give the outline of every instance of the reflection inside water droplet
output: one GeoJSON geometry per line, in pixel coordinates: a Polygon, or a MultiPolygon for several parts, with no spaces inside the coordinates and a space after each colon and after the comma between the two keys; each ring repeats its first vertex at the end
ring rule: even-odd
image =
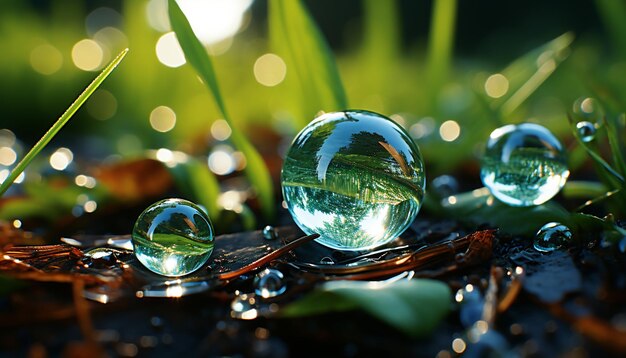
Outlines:
{"type": "Polygon", "coordinates": [[[284,276],[282,272],[276,269],[269,268],[262,271],[256,275],[254,280],[255,292],[258,295],[264,298],[276,297],[276,296],[280,295],[286,291],[286,286],[284,282],[284,276]]]}
{"type": "Polygon", "coordinates": [[[351,251],[371,249],[396,239],[414,220],[421,206],[425,187],[424,165],[419,149],[404,129],[387,117],[369,111],[346,111],[323,114],[307,125],[295,138],[285,158],[281,175],[282,192],[290,213],[297,225],[307,234],[318,233],[322,235],[315,241],[334,249],[351,251]]]}
{"type": "Polygon", "coordinates": [[[595,125],[592,123],[588,121],[581,121],[576,124],[576,128],[579,136],[582,141],[586,143],[591,142],[595,137],[597,129],[595,125]]]}
{"type": "Polygon", "coordinates": [[[153,204],[146,209],[138,218],[132,231],[132,241],[137,259],[148,269],[161,275],[170,276],[180,276],[189,274],[201,268],[209,259],[214,247],[213,227],[205,211],[193,203],[182,199],[166,199],[153,204]]]}
{"type": "Polygon", "coordinates": [[[556,195],[564,185],[570,173],[568,169],[565,151],[555,136],[547,128],[530,122],[517,125],[507,125],[494,130],[490,135],[481,164],[481,179],[484,184],[497,199],[511,206],[529,206],[543,204],[556,195]]]}
{"type": "Polygon", "coordinates": [[[537,233],[534,240],[534,247],[537,251],[544,252],[550,252],[566,246],[571,242],[572,236],[571,230],[566,226],[557,222],[551,222],[544,225],[537,233]]]}
{"type": "Polygon", "coordinates": [[[172,280],[154,284],[150,284],[143,287],[136,294],[137,297],[180,297],[202,292],[209,290],[213,286],[207,281],[190,281],[172,280]]]}

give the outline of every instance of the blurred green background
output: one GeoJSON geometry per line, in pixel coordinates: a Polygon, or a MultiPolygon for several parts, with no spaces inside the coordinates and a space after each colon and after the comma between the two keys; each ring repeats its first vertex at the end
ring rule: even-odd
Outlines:
{"type": "MultiPolygon", "coordinates": [[[[532,121],[545,125],[569,146],[574,140],[566,114],[570,112],[588,119],[598,115],[597,103],[585,99],[601,95],[609,111],[622,111],[626,102],[626,24],[626,2],[606,0],[508,3],[500,1],[427,1],[325,0],[303,1],[334,54],[350,108],[371,110],[389,116],[404,126],[419,145],[426,160],[428,181],[442,174],[456,174],[465,190],[481,186],[476,170],[482,146],[491,131],[504,123],[532,121]]],[[[123,48],[131,48],[128,57],[53,141],[43,156],[55,170],[64,171],[74,164],[86,167],[128,158],[151,156],[163,162],[176,162],[180,152],[200,158],[221,181],[239,177],[247,159],[229,142],[230,130],[208,92],[184,58],[169,26],[166,0],[139,0],[119,1],[5,0],[0,15],[0,104],[3,110],[0,126],[14,133],[23,150],[30,148],[94,76],[123,48]],[[52,164],[55,152],[60,163],[52,164]]],[[[278,49],[276,38],[270,38],[267,0],[179,0],[179,4],[212,57],[222,91],[233,120],[261,153],[277,185],[282,156],[294,135],[320,111],[341,110],[326,106],[323,100],[302,96],[305,87],[278,49]]],[[[583,164],[582,148],[573,149],[573,169],[583,164]]],[[[13,155],[5,152],[0,164],[11,167],[13,155]]],[[[3,130],[1,139],[12,143],[10,133],[3,130]]],[[[18,158],[21,153],[18,145],[13,145],[18,158]]]]}

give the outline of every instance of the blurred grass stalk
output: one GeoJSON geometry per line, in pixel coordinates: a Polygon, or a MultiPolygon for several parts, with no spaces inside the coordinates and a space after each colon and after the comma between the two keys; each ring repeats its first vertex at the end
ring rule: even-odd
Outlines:
{"type": "Polygon", "coordinates": [[[16,166],[5,180],[0,185],[0,197],[4,194],[13,183],[17,177],[21,174],[30,163],[45,147],[84,103],[88,99],[124,58],[128,52],[128,48],[118,54],[88,86],[69,107],[35,145],[31,149],[16,166]]]}
{"type": "Polygon", "coordinates": [[[298,126],[303,127],[320,111],[335,111],[348,109],[348,101],[333,54],[321,33],[300,0],[269,0],[268,5],[270,41],[273,48],[285,61],[288,69],[294,69],[294,72],[288,72],[287,76],[293,86],[300,94],[297,106],[299,112],[296,116],[298,126]]]}
{"type": "Polygon", "coordinates": [[[616,50],[623,59],[626,59],[626,21],[624,20],[626,17],[626,2],[622,0],[595,0],[599,15],[601,16],[607,31],[611,37],[612,43],[616,46],[616,50]]]}
{"type": "Polygon", "coordinates": [[[430,90],[430,101],[431,110],[436,109],[437,96],[448,78],[452,61],[452,57],[454,41],[454,33],[456,25],[457,0],[435,0],[431,16],[431,24],[429,34],[426,64],[426,73],[430,90]]]}
{"type": "MultiPolygon", "coordinates": [[[[230,116],[223,98],[211,60],[206,50],[194,33],[186,17],[175,0],[169,0],[168,7],[171,25],[188,62],[196,71],[212,95],[215,102],[223,116],[231,128],[231,141],[246,157],[247,164],[244,170],[250,184],[255,190],[260,202],[263,214],[269,219],[273,219],[275,213],[274,200],[274,193],[271,175],[261,156],[235,124],[230,116]]],[[[220,192],[213,192],[211,196],[217,200],[220,192]]],[[[211,176],[212,181],[216,180],[215,176],[211,176]]],[[[212,185],[214,191],[217,185],[212,185]]]]}

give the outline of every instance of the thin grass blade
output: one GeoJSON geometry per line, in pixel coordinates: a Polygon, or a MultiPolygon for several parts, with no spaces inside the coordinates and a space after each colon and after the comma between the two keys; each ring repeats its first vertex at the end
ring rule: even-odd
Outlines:
{"type": "Polygon", "coordinates": [[[516,60],[504,69],[501,73],[508,81],[508,92],[500,98],[492,100],[493,108],[501,113],[505,117],[511,114],[533,94],[550,76],[567,57],[569,48],[574,39],[573,33],[566,33],[553,40],[529,52],[516,60]]]}
{"type": "Polygon", "coordinates": [[[172,27],[188,62],[196,71],[208,88],[224,118],[232,129],[231,142],[245,155],[247,162],[245,173],[251,185],[255,189],[262,207],[263,212],[268,218],[272,218],[275,212],[272,179],[268,169],[259,153],[237,127],[229,114],[219,87],[217,77],[211,60],[206,50],[194,33],[186,17],[175,0],[169,0],[169,16],[172,27]]]}
{"type": "Polygon", "coordinates": [[[61,129],[92,94],[111,73],[124,58],[129,49],[125,49],[112,61],[104,69],[88,86],[52,126],[43,136],[31,149],[16,166],[5,180],[0,185],[0,197],[4,194],[16,179],[37,155],[51,140],[61,129]]]}
{"type": "Polygon", "coordinates": [[[271,42],[275,50],[287,63],[288,71],[293,70],[294,76],[300,90],[299,103],[303,109],[299,115],[298,121],[300,125],[306,124],[320,110],[327,111],[342,110],[348,107],[346,94],[332,52],[300,0],[269,0],[269,22],[271,42]]]}
{"type": "Polygon", "coordinates": [[[436,97],[447,78],[450,70],[456,20],[457,0],[435,0],[431,17],[431,24],[428,43],[426,72],[428,76],[430,89],[428,92],[432,94],[431,103],[433,106],[436,101],[436,97]]]}
{"type": "MultiPolygon", "coordinates": [[[[613,184],[612,187],[622,187],[624,183],[624,177],[616,171],[602,158],[600,154],[595,151],[590,145],[582,140],[578,131],[573,129],[573,133],[575,137],[579,143],[591,157],[597,165],[599,165],[609,177],[610,182],[613,184]]],[[[572,128],[575,128],[575,123],[571,115],[568,114],[568,119],[570,122],[572,128]]]]}

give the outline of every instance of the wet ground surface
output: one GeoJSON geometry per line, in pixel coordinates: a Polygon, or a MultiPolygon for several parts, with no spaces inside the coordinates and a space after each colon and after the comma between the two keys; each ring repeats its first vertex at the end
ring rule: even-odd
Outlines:
{"type": "MultiPolygon", "coordinates": [[[[133,278],[123,278],[118,297],[107,304],[76,297],[76,284],[69,282],[40,282],[28,280],[18,284],[8,278],[13,273],[4,266],[4,286],[13,287],[0,297],[0,356],[95,356],[100,354],[125,357],[208,356],[275,357],[316,356],[382,356],[450,357],[460,355],[472,357],[498,356],[549,357],[624,356],[626,350],[626,260],[617,247],[601,247],[598,241],[591,240],[585,245],[545,254],[535,251],[527,240],[498,233],[494,239],[491,257],[446,271],[437,270],[454,262],[437,262],[423,271],[447,283],[452,290],[454,307],[437,328],[428,337],[416,338],[407,336],[391,326],[361,311],[336,312],[305,318],[282,318],[275,314],[258,314],[255,319],[237,319],[230,307],[237,293],[252,293],[253,271],[223,285],[178,298],[136,297],[136,290],[159,278],[135,268],[133,278]],[[476,326],[489,306],[495,313],[488,327],[476,326]],[[498,287],[496,305],[489,305],[489,291],[498,287]],[[502,301],[511,297],[511,287],[518,284],[520,290],[506,306],[502,301]],[[458,303],[458,289],[465,295],[458,303]]],[[[220,236],[210,263],[212,271],[227,272],[238,269],[302,234],[294,227],[279,227],[279,239],[273,241],[263,240],[261,231],[220,236]]],[[[477,229],[464,227],[453,221],[424,220],[419,219],[401,239],[403,243],[416,242],[431,245],[463,237],[477,229]]],[[[346,254],[329,251],[312,243],[304,245],[271,264],[284,272],[289,286],[284,297],[274,300],[278,305],[298,297],[292,290],[297,273],[290,271],[289,261],[318,262],[323,259],[346,260],[346,254]]],[[[120,257],[135,267],[132,258],[120,257]]]]}

